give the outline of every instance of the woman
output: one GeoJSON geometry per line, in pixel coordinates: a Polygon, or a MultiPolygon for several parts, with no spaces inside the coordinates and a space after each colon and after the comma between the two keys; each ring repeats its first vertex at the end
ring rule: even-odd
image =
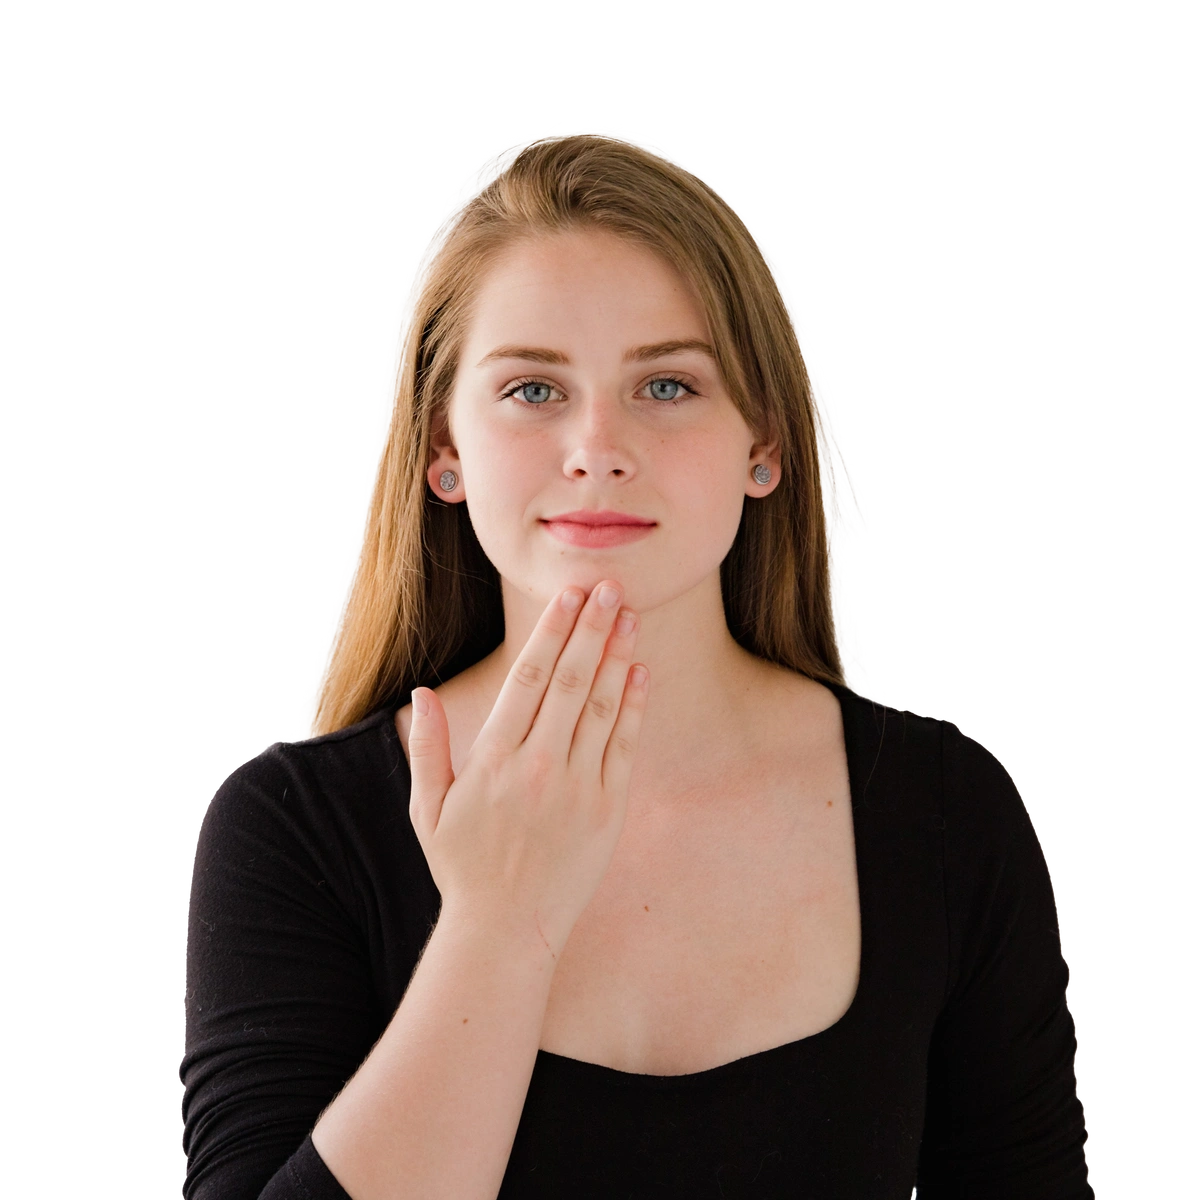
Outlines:
{"type": "Polygon", "coordinates": [[[573,136],[531,145],[457,217],[431,264],[415,312],[359,569],[326,679],[314,740],[273,747],[234,773],[214,798],[201,832],[190,913],[185,1114],[189,1197],[859,1197],[1090,1197],[1073,1069],[1075,1042],[1050,880],[1030,819],[1003,768],[952,725],[873,705],[844,688],[833,634],[813,404],[801,354],[772,277],[746,228],[710,189],[676,166],[617,140],[573,136]]]}

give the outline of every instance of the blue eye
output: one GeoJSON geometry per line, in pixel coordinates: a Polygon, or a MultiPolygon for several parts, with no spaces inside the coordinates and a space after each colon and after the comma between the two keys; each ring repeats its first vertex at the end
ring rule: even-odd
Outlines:
{"type": "Polygon", "coordinates": [[[677,400],[685,389],[683,384],[679,381],[667,378],[653,380],[649,385],[651,393],[655,399],[667,401],[677,400]]]}
{"type": "MultiPolygon", "coordinates": [[[[513,401],[517,407],[527,409],[550,408],[551,393],[559,389],[541,379],[519,379],[500,398],[513,401]]],[[[642,392],[648,388],[651,396],[661,404],[683,404],[684,394],[695,396],[697,392],[679,379],[668,376],[660,376],[643,385],[642,392]]]]}
{"type": "Polygon", "coordinates": [[[534,382],[525,384],[515,390],[515,394],[528,403],[538,405],[545,403],[549,400],[551,391],[550,385],[543,383],[534,382]]]}

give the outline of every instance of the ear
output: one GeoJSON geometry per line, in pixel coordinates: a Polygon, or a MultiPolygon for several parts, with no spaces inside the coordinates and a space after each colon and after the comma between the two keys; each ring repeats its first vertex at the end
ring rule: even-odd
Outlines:
{"type": "Polygon", "coordinates": [[[747,477],[746,494],[754,498],[762,498],[769,494],[779,485],[781,474],[780,445],[778,439],[772,441],[755,443],[751,448],[747,466],[747,477]],[[770,472],[770,480],[765,483],[759,483],[754,475],[755,467],[766,466],[770,472]]]}
{"type": "Polygon", "coordinates": [[[432,417],[430,432],[430,460],[427,470],[428,485],[436,497],[446,503],[459,503],[466,499],[461,462],[454,444],[447,411],[443,405],[432,417]],[[452,472],[455,477],[454,487],[448,489],[442,488],[441,483],[447,472],[452,472]]]}

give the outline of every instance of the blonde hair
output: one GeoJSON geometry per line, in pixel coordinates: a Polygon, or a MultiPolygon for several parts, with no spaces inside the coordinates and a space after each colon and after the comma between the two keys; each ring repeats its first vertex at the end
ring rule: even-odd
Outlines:
{"type": "Polygon", "coordinates": [[[476,539],[465,504],[448,504],[435,497],[427,483],[432,423],[445,415],[475,287],[498,249],[521,237],[591,226],[625,237],[659,252],[694,286],[707,316],[717,359],[731,397],[756,436],[780,440],[781,480],[768,496],[745,503],[739,530],[719,572],[730,635],[747,651],[822,682],[843,682],[834,633],[819,463],[817,418],[805,365],[786,309],[762,254],[742,222],[705,183],[673,164],[630,143],[584,134],[530,144],[452,220],[423,276],[405,341],[391,425],[376,480],[361,557],[321,688],[314,729],[319,734],[345,728],[385,705],[399,707],[416,686],[437,686],[486,656],[504,640],[500,578],[476,539]]]}

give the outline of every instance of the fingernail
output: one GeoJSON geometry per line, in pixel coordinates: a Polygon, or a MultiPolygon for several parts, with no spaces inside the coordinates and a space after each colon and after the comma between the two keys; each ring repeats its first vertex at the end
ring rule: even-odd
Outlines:
{"type": "Polygon", "coordinates": [[[635,622],[635,615],[630,611],[624,611],[617,620],[617,631],[619,635],[625,636],[632,632],[635,622]]]}
{"type": "Polygon", "coordinates": [[[609,585],[606,585],[600,589],[598,600],[601,607],[614,607],[618,602],[620,594],[617,589],[609,585]]]}
{"type": "Polygon", "coordinates": [[[561,598],[561,603],[563,608],[568,611],[574,611],[579,608],[583,600],[583,595],[578,589],[570,589],[563,594],[561,598]]]}
{"type": "Polygon", "coordinates": [[[424,692],[419,692],[415,691],[411,693],[411,700],[414,711],[419,715],[427,715],[429,709],[428,698],[424,692]]]}
{"type": "Polygon", "coordinates": [[[631,676],[633,685],[637,687],[644,686],[648,677],[648,672],[645,667],[639,665],[634,667],[631,676]]]}

